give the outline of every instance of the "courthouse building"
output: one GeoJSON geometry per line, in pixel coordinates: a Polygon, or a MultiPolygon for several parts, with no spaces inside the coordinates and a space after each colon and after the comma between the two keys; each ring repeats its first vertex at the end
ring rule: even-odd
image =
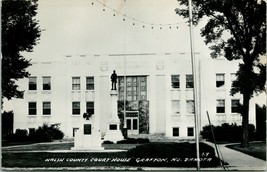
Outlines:
{"type": "MultiPolygon", "coordinates": [[[[163,53],[161,54],[120,54],[98,55],[78,55],[80,56],[67,55],[62,61],[40,62],[32,62],[32,66],[28,68],[32,76],[18,81],[19,89],[25,90],[23,99],[15,99],[10,102],[14,113],[14,131],[17,129],[26,129],[31,132],[44,123],[53,124],[58,124],[64,133],[66,138],[72,138],[79,128],[82,117],[85,112],[93,114],[99,119],[101,133],[103,137],[107,131],[110,106],[109,97],[110,99],[111,82],[110,77],[114,69],[118,76],[117,91],[118,89],[118,113],[121,123],[121,127],[126,126],[128,130],[128,135],[145,134],[163,134],[168,137],[181,138],[194,138],[194,114],[194,101],[192,68],[190,54],[177,54],[163,53]],[[126,113],[124,113],[124,104],[126,104],[126,113]]],[[[196,55],[197,90],[198,106],[200,117],[200,126],[208,125],[207,111],[209,113],[211,121],[213,125],[219,125],[226,122],[241,125],[241,116],[237,111],[238,102],[242,103],[242,97],[239,93],[233,96],[230,95],[231,84],[234,79],[240,61],[229,61],[222,59],[200,58],[200,55],[196,55]]],[[[253,98],[250,107],[250,123],[255,124],[255,102],[253,98]]]]}

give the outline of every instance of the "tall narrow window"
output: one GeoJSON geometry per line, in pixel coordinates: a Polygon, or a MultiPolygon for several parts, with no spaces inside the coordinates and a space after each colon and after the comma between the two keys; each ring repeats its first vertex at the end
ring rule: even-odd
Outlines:
{"type": "Polygon", "coordinates": [[[37,90],[37,77],[29,77],[29,90],[37,90]]]}
{"type": "Polygon", "coordinates": [[[80,90],[80,77],[72,77],[72,90],[80,90]]]}
{"type": "Polygon", "coordinates": [[[37,109],[36,102],[29,102],[28,105],[29,110],[28,108],[29,111],[29,115],[36,115],[37,113],[37,109]]]}
{"type": "Polygon", "coordinates": [[[51,90],[51,77],[43,77],[43,90],[51,90]]]}
{"type": "Polygon", "coordinates": [[[49,102],[43,102],[43,115],[51,115],[51,103],[49,102]]]}
{"type": "Polygon", "coordinates": [[[193,75],[186,75],[186,88],[193,88],[194,84],[193,81],[193,75]]]}
{"type": "Polygon", "coordinates": [[[172,115],[179,115],[180,113],[180,101],[178,100],[172,100],[172,115]]]}
{"type": "Polygon", "coordinates": [[[94,114],[94,102],[86,102],[86,110],[88,114],[94,114]]]}
{"type": "Polygon", "coordinates": [[[217,88],[222,87],[225,85],[225,78],[224,74],[216,74],[216,86],[217,88]]]}
{"type": "Polygon", "coordinates": [[[190,136],[188,137],[193,136],[194,136],[194,128],[192,127],[188,127],[187,130],[187,136],[190,136]]]}
{"type": "Polygon", "coordinates": [[[180,80],[179,75],[173,75],[172,74],[171,79],[172,88],[180,88],[180,80]]]}
{"type": "Polygon", "coordinates": [[[174,127],[173,130],[173,135],[174,137],[178,137],[179,135],[179,127],[174,127]]]}
{"type": "Polygon", "coordinates": [[[118,77],[118,86],[119,100],[124,100],[124,98],[129,101],[143,100],[147,100],[147,80],[145,76],[127,76],[125,81],[124,77],[118,77]],[[126,91],[126,97],[124,97],[124,91],[126,91]],[[126,88],[124,88],[124,85],[126,84],[126,88]],[[126,83],[125,82],[126,80],[126,83]]]}
{"type": "Polygon", "coordinates": [[[94,90],[94,77],[86,77],[86,90],[94,90]]]}
{"type": "Polygon", "coordinates": [[[186,103],[186,108],[187,114],[194,114],[195,113],[194,110],[194,100],[187,100],[186,103]]]}
{"type": "Polygon", "coordinates": [[[217,100],[216,112],[219,113],[225,113],[225,100],[219,99],[221,100],[217,100]]]}
{"type": "Polygon", "coordinates": [[[80,115],[80,102],[72,102],[72,114],[75,115],[80,115]]]}
{"type": "Polygon", "coordinates": [[[231,100],[231,113],[238,113],[239,101],[239,99],[235,99],[231,100]]]}

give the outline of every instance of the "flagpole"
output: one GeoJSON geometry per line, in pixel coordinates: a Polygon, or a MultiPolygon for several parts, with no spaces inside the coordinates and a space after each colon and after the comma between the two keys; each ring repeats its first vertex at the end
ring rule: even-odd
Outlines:
{"type": "Polygon", "coordinates": [[[189,14],[190,32],[190,43],[191,53],[192,69],[194,88],[193,87],[194,101],[195,119],[195,133],[196,147],[197,165],[197,170],[200,170],[200,163],[199,146],[199,125],[198,123],[199,119],[198,104],[197,91],[198,93],[197,83],[195,59],[194,45],[193,30],[192,13],[192,4],[191,0],[188,0],[189,4],[188,3],[189,9],[189,14]]]}

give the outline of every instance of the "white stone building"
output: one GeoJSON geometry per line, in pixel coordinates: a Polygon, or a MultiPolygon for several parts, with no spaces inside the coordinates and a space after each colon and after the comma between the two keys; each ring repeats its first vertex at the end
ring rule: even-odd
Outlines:
{"type": "MultiPolygon", "coordinates": [[[[82,116],[84,112],[93,113],[100,122],[101,135],[104,136],[108,126],[107,122],[109,117],[110,104],[109,99],[111,87],[110,76],[115,69],[118,76],[118,106],[119,116],[122,122],[125,122],[128,129],[128,134],[140,134],[144,133],[151,134],[164,134],[168,137],[183,138],[194,138],[194,107],[192,71],[190,54],[173,54],[163,53],[161,54],[122,54],[94,55],[66,56],[64,61],[40,62],[31,62],[34,64],[28,69],[31,74],[30,78],[23,79],[18,82],[19,90],[25,90],[24,99],[15,99],[5,104],[13,109],[14,113],[14,131],[17,129],[26,129],[31,132],[43,123],[54,124],[60,124],[60,129],[65,133],[65,137],[72,138],[75,132],[79,127],[82,116]],[[124,117],[123,109],[124,91],[124,76],[126,76],[126,116],[124,117]]],[[[238,94],[234,96],[230,96],[231,83],[238,68],[238,61],[229,61],[222,59],[199,58],[197,54],[197,69],[199,106],[201,126],[207,125],[208,123],[206,111],[208,111],[213,125],[218,125],[225,122],[241,124],[241,115],[236,112],[236,106],[241,100],[242,96],[238,94]]],[[[255,99],[252,99],[250,109],[250,123],[255,124],[255,99]]]]}

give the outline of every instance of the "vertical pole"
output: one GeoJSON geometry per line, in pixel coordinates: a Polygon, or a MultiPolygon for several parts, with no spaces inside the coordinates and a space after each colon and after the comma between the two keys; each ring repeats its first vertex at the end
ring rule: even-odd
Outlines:
{"type": "Polygon", "coordinates": [[[216,142],[214,133],[210,120],[208,111],[206,111],[208,119],[208,120],[210,127],[213,139],[215,147],[215,148],[217,155],[220,160],[220,164],[223,168],[224,167],[222,163],[218,149],[216,142]]]}
{"type": "MultiPolygon", "coordinates": [[[[125,37],[126,33],[125,22],[123,23],[124,27],[124,40],[123,45],[124,43],[123,47],[124,45],[124,57],[123,55],[124,59],[124,86],[123,84],[124,90],[124,97],[123,95],[124,99],[123,99],[124,101],[124,125],[123,127],[125,132],[127,132],[126,127],[126,53],[125,55],[126,51],[125,53],[126,39],[125,37]]],[[[124,4],[126,7],[126,0],[124,0],[124,4]]],[[[127,133],[126,136],[128,136],[127,133]]]]}
{"type": "Polygon", "coordinates": [[[191,54],[192,68],[193,80],[194,86],[193,90],[194,98],[195,119],[195,133],[196,147],[197,165],[197,170],[200,170],[200,163],[199,146],[199,124],[198,126],[199,120],[198,104],[197,91],[198,87],[197,89],[198,84],[197,83],[195,59],[194,45],[193,30],[192,13],[192,4],[191,0],[188,0],[189,4],[188,3],[189,9],[189,13],[190,31],[190,42],[191,54]]]}

